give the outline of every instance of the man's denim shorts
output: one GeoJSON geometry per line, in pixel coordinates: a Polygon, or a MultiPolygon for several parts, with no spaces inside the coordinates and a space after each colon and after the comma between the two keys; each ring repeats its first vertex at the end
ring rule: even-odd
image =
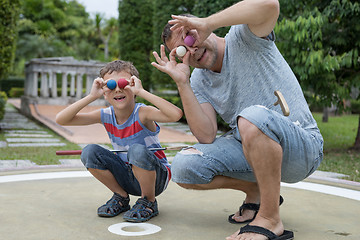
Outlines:
{"type": "MultiPolygon", "coordinates": [[[[283,150],[283,156],[281,178],[281,182],[293,183],[298,182],[304,179],[314,172],[321,162],[323,157],[323,139],[320,133],[316,131],[305,130],[295,124],[288,118],[276,112],[260,106],[252,106],[242,111],[240,116],[248,120],[258,127],[262,132],[272,139],[280,144],[283,150]]],[[[187,184],[206,184],[212,181],[214,176],[220,175],[251,182],[255,182],[256,180],[251,167],[244,156],[240,135],[237,127],[231,134],[217,138],[212,144],[197,144],[191,147],[198,150],[198,152],[190,151],[186,149],[179,152],[175,157],[172,163],[172,179],[174,182],[187,184]]]]}
{"type": "Polygon", "coordinates": [[[155,155],[154,153],[147,149],[145,145],[135,144],[129,147],[128,158],[129,162],[125,163],[118,155],[96,144],[88,144],[83,150],[81,156],[81,160],[86,168],[90,168],[102,170],[109,170],[113,175],[121,187],[129,194],[137,196],[141,196],[141,191],[140,186],[132,171],[132,164],[143,169],[156,172],[155,195],[157,196],[165,190],[170,179],[168,170],[155,155]]]}

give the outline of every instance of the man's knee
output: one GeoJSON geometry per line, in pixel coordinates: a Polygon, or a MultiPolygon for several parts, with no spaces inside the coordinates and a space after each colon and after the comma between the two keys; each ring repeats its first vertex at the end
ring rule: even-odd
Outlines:
{"type": "MultiPolygon", "coordinates": [[[[202,156],[203,154],[201,151],[194,148],[189,148],[179,152],[174,158],[171,165],[172,177],[175,182],[182,186],[184,182],[191,183],[198,180],[201,171],[203,167],[203,160],[202,156]]],[[[189,188],[186,183],[183,188],[189,188]]]]}
{"type": "Polygon", "coordinates": [[[258,130],[258,127],[246,119],[242,117],[239,117],[238,121],[238,125],[239,133],[241,137],[242,143],[243,145],[249,143],[253,142],[255,137],[262,133],[261,132],[259,128],[258,130]]]}

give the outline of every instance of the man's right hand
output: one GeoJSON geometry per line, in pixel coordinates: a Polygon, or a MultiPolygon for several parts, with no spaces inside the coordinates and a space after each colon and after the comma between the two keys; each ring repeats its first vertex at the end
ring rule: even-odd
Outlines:
{"type": "Polygon", "coordinates": [[[189,52],[187,52],[183,58],[183,62],[179,64],[176,60],[176,48],[175,48],[171,51],[169,55],[169,60],[167,57],[165,53],[165,48],[162,44],[160,50],[160,57],[156,51],[152,52],[156,60],[156,62],[152,62],[151,64],[159,70],[169,75],[175,82],[178,85],[188,84],[189,82],[190,73],[189,60],[189,52]]]}

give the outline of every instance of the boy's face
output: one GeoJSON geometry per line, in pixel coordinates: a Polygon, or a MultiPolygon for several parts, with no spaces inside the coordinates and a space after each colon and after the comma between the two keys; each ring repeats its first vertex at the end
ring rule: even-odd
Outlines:
{"type": "MultiPolygon", "coordinates": [[[[133,93],[130,89],[126,89],[120,88],[117,83],[116,86],[113,90],[111,90],[105,86],[104,91],[104,98],[113,106],[118,108],[122,108],[127,107],[131,104],[135,102],[134,97],[135,97],[133,93]]],[[[129,81],[132,75],[124,71],[118,72],[113,71],[115,72],[105,74],[103,79],[106,81],[112,79],[118,82],[119,79],[123,78],[129,81]]]]}

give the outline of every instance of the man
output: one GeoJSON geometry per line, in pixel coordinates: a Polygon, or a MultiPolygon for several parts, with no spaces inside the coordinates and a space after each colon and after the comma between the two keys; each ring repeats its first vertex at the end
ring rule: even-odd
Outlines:
{"type": "Polygon", "coordinates": [[[235,223],[251,222],[226,239],[293,239],[293,233],[285,230],[279,213],[280,181],[294,183],[302,180],[314,172],[322,160],[323,139],[309,109],[296,77],[276,47],[273,30],[279,15],[279,4],[277,0],[244,0],[222,11],[205,18],[173,16],[164,29],[163,42],[170,51],[168,59],[165,53],[165,46],[161,46],[160,55],[153,53],[157,62],[152,63],[156,68],[172,77],[176,84],[183,104],[185,115],[191,130],[200,143],[178,153],[172,162],[173,180],[184,188],[195,189],[235,189],[246,193],[245,202],[236,214],[229,216],[229,221],[235,223]],[[217,128],[216,113],[234,129],[232,135],[216,138],[217,128]],[[291,111],[289,117],[282,116],[280,106],[274,106],[275,98],[274,91],[282,91],[291,111]],[[223,26],[232,26],[228,34],[223,38],[216,36],[212,31],[223,26]],[[176,47],[183,45],[187,51],[183,57],[178,57],[183,63],[176,63],[176,47]],[[192,45],[183,41],[189,35],[196,40],[192,45]],[[190,79],[190,66],[195,67],[190,79]]]}

